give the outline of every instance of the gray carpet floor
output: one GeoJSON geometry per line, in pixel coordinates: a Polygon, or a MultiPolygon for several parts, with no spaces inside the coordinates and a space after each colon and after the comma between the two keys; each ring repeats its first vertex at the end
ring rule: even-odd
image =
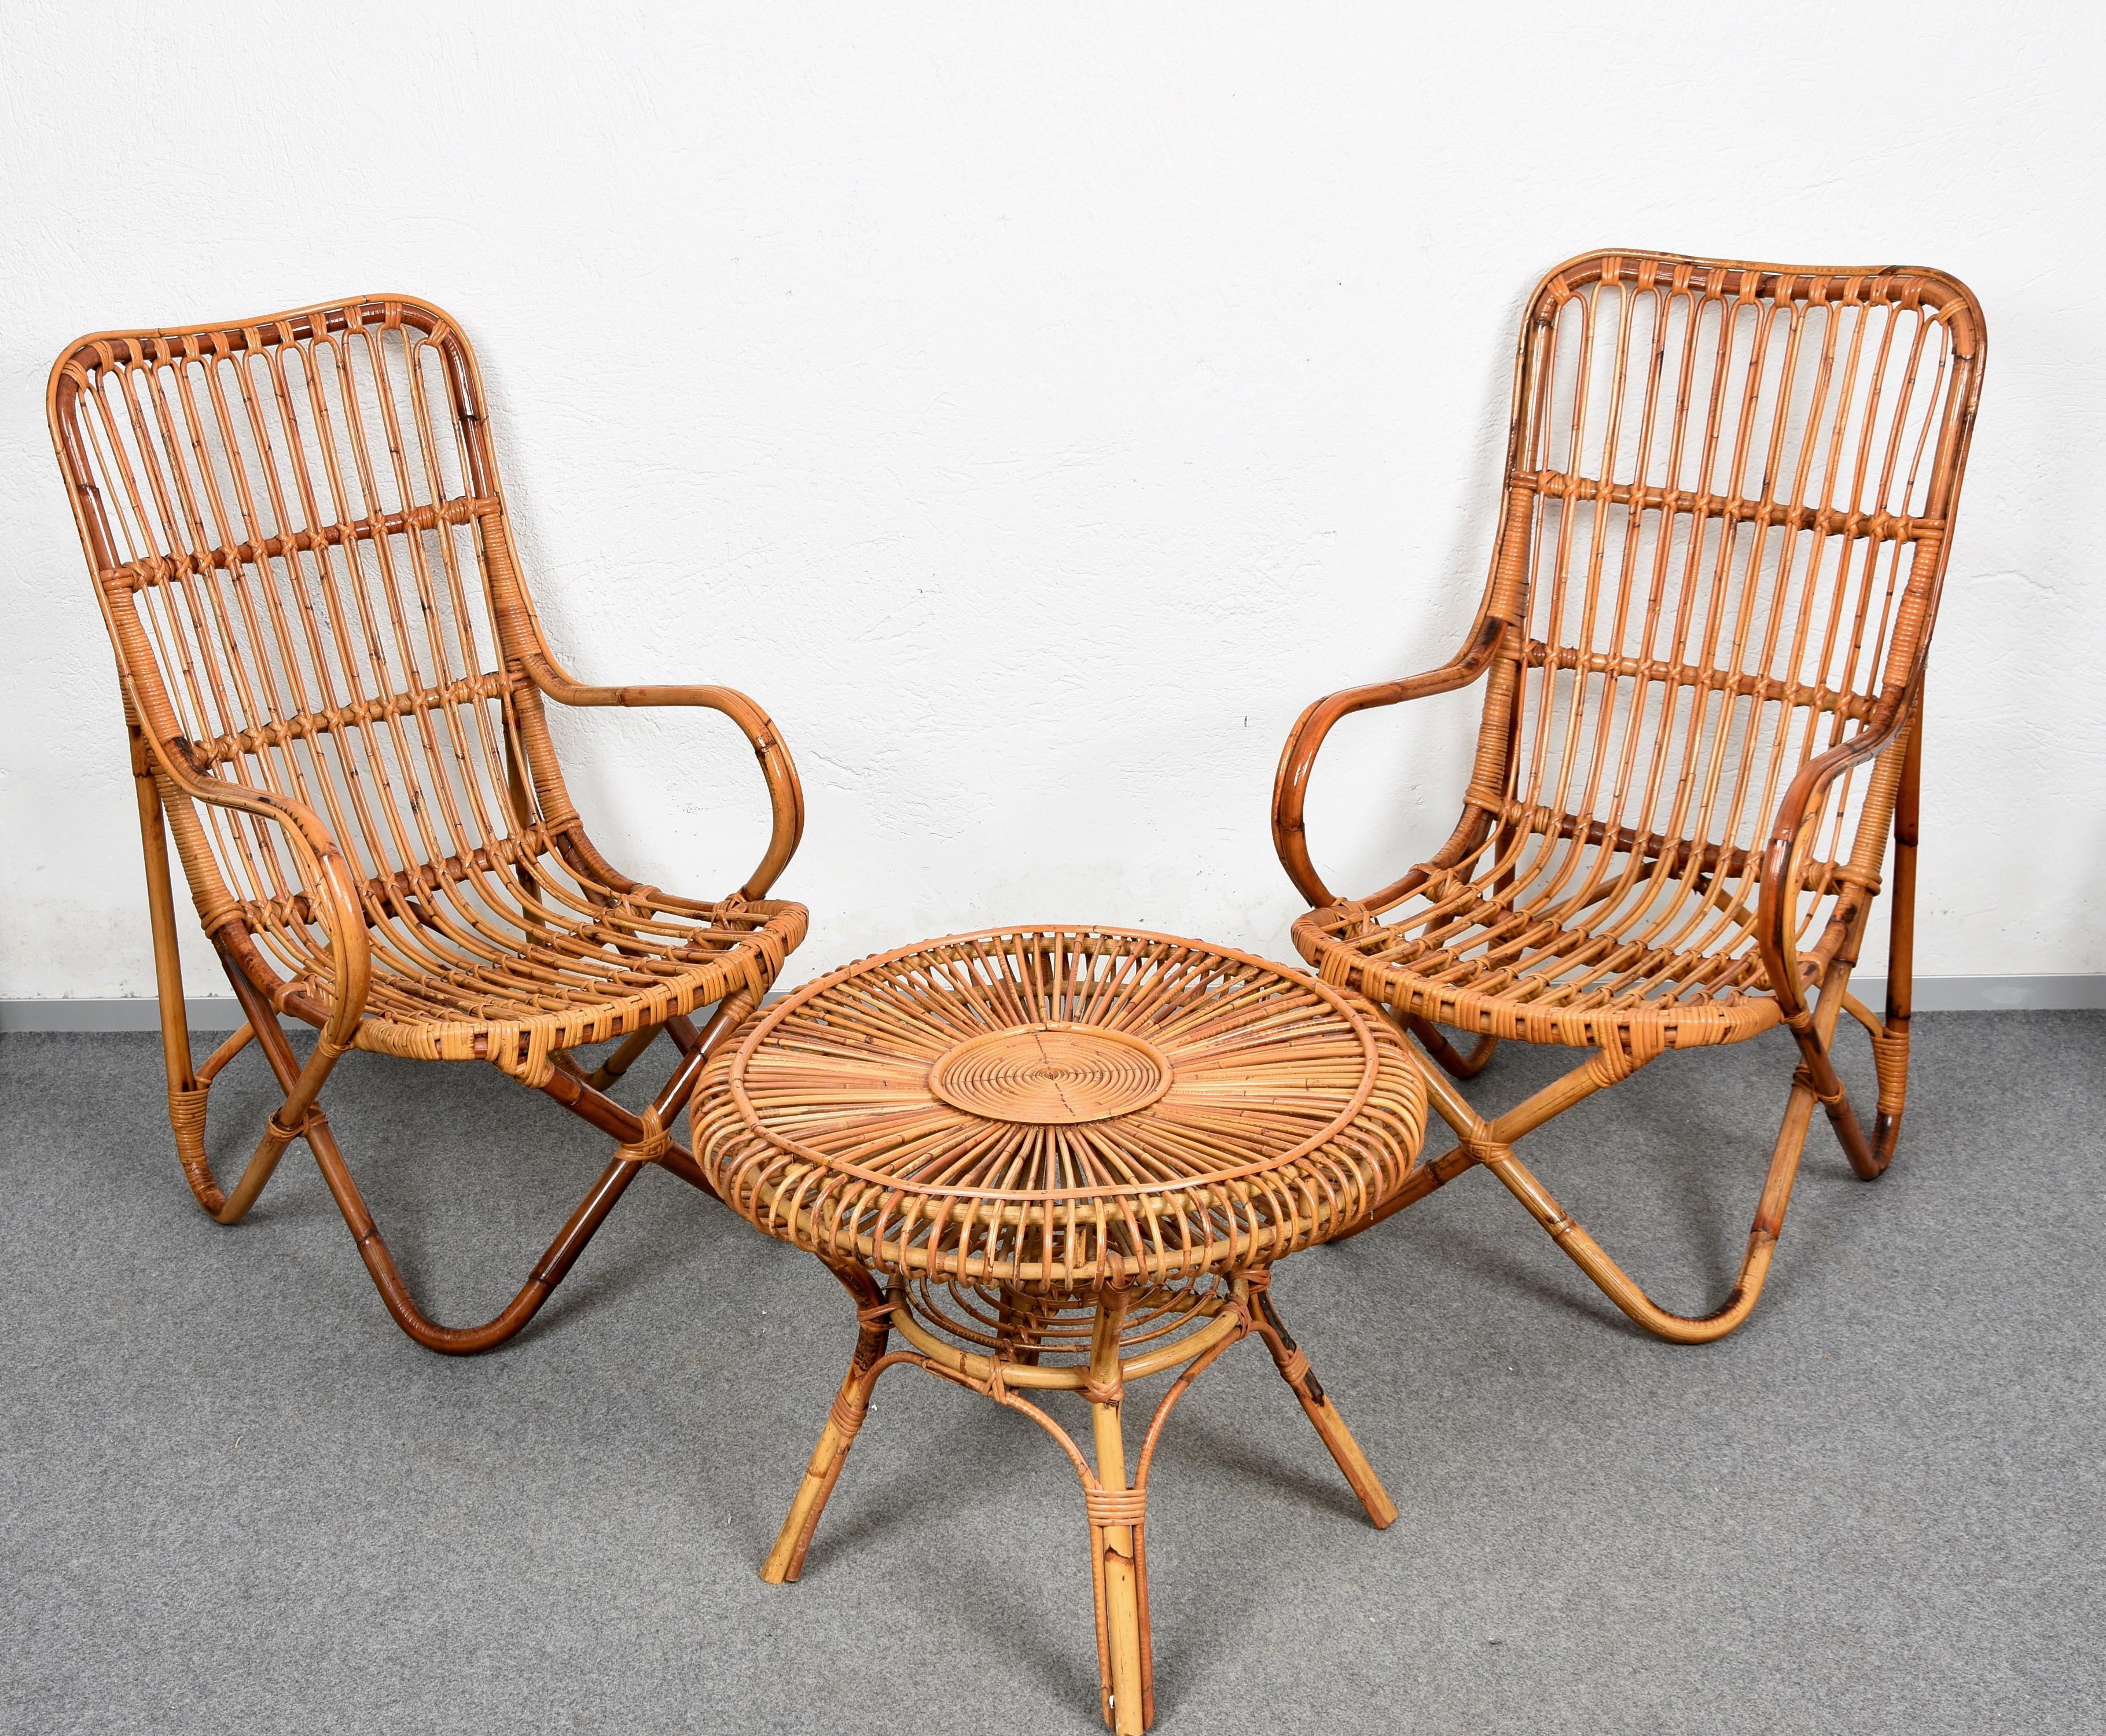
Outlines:
{"type": "MultiPolygon", "coordinates": [[[[0,1384],[0,1720],[10,1731],[1087,1732],[1097,1727],[1086,1538],[1073,1474],[1028,1421],[910,1371],[887,1378],[797,1586],[757,1579],[852,1340],[843,1297],[823,1270],[665,1176],[643,1176],[539,1321],[505,1350],[465,1362],[420,1351],[388,1320],[303,1148],[244,1225],[221,1229],[196,1211],[173,1159],[154,1038],[11,1036],[0,1041],[1,1255],[12,1298],[0,1384]]],[[[2104,1018],[2078,1013],[1923,1017],[1902,1155],[1876,1186],[1857,1183],[1818,1122],[1768,1292],[1750,1326],[1712,1348],[1673,1349],[1626,1325],[1485,1173],[1473,1172],[1374,1233],[1283,1266],[1275,1294],[1403,1511],[1387,1533],[1369,1528],[1259,1346],[1235,1349],[1202,1381],[1167,1431],[1149,1508],[1160,1731],[2098,1732],[2106,1716],[2104,1018]]],[[[424,1067],[355,1055],[335,1075],[332,1117],[399,1258],[435,1314],[479,1320],[504,1299],[605,1156],[598,1135],[485,1067],[424,1067]]],[[[1661,1063],[1531,1140],[1529,1160],[1584,1222],[1669,1304],[1693,1308],[1731,1281],[1790,1063],[1776,1039],[1661,1063]]],[[[252,1052],[215,1089],[212,1144],[222,1165],[243,1157],[271,1094],[252,1052]]],[[[1481,1102],[1512,1101],[1569,1058],[1510,1048],[1479,1082],[1481,1102]]]]}

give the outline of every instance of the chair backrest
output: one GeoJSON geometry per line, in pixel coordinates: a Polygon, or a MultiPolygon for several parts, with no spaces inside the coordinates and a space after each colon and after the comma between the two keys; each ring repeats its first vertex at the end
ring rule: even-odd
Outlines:
{"type": "MultiPolygon", "coordinates": [[[[1681,858],[1707,884],[1752,877],[1773,808],[1799,766],[1857,727],[1916,678],[1931,631],[1978,388],[1985,328],[1974,298],[1951,277],[1917,269],[1811,270],[1633,253],[1576,259],[1546,277],[1528,308],[1521,338],[1502,521],[1485,611],[1507,623],[1493,673],[1471,800],[1491,817],[1521,878],[1557,854],[1573,886],[1594,897],[1605,858],[1681,858]]],[[[1836,788],[1816,848],[1818,860],[1876,877],[1893,794],[1869,767],[1836,788]]]]}
{"type": "MultiPolygon", "coordinates": [[[[54,368],[48,402],[52,432],[119,662],[128,712],[146,735],[191,770],[293,798],[316,811],[368,883],[404,891],[451,865],[545,849],[543,816],[567,810],[534,691],[517,661],[540,638],[516,570],[473,354],[456,325],[430,305],[377,297],[232,325],[96,336],[70,347],[54,368]]],[[[169,814],[200,907],[270,894],[284,882],[254,860],[266,844],[233,816],[174,801],[169,814]]]]}

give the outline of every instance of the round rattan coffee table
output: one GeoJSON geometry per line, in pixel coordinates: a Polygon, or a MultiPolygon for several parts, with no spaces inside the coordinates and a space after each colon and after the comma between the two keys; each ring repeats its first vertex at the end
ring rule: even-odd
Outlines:
{"type": "Polygon", "coordinates": [[[1391,1028],[1369,1008],[1307,976],[1226,949],[1134,930],[1052,928],[956,936],[865,960],[813,983],[770,1011],[711,1066],[691,1111],[695,1157],[724,1201],[767,1233],[818,1255],[854,1296],[860,1331],[850,1366],[762,1577],[794,1581],[880,1373],[909,1362],[1028,1415],[1066,1452],[1082,1482],[1091,1538],[1104,1716],[1120,1734],[1145,1730],[1153,1720],[1144,1523],[1146,1482],[1164,1420],[1203,1368],[1247,1335],[1260,1337],[1376,1526],[1387,1526],[1396,1510],[1269,1298],[1270,1266],[1286,1255],[1357,1228],[1404,1183],[1422,1145],[1424,1086],[1391,1028]],[[1121,1415],[1127,1383],[1181,1368],[1156,1409],[1129,1477],[1121,1415]],[[1033,1397],[1051,1389],[1080,1393],[1092,1418],[1091,1458],[1033,1397]]]}

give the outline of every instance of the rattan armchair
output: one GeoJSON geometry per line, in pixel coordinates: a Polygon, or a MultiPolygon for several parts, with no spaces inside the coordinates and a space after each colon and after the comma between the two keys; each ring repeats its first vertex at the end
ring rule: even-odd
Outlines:
{"type": "Polygon", "coordinates": [[[795,766],[766,716],[742,694],[719,687],[600,687],[575,682],[550,655],[522,578],[487,425],[487,400],[473,351],[457,324],[428,303],[376,297],[228,324],[97,335],[68,347],[52,372],[47,404],[52,436],[117,660],[146,861],[171,1121],[181,1165],[200,1205],[222,1224],[246,1214],[294,1138],[309,1144],[390,1313],[421,1345],[461,1354],[504,1343],[531,1318],[647,1162],[708,1189],[689,1154],[668,1134],[710,1055],[756,1005],[806,928],[804,911],[765,895],[797,846],[804,817],[795,766]],[[487,1061],[571,1110],[617,1142],[612,1158],[510,1303],[482,1327],[442,1327],[419,1310],[368,1211],[318,1100],[332,1067],[350,1048],[430,1061],[487,1061]],[[544,714],[545,700],[571,706],[696,706],[724,713],[746,736],[765,775],[774,822],[764,857],[737,894],[709,902],[677,896],[625,877],[594,847],[566,789],[544,714]],[[168,865],[168,837],[246,1021],[202,1066],[193,1066],[168,865]],[[253,1040],[285,1092],[232,1190],[221,1188],[206,1153],[206,1104],[213,1078],[253,1040]],[[616,1103],[607,1089],[661,1031],[682,1051],[668,1081],[640,1112],[616,1103]],[[284,1034],[281,1014],[317,1031],[304,1062],[284,1034]],[[620,1046],[589,1072],[571,1050],[619,1037],[620,1046]]]}
{"type": "Polygon", "coordinates": [[[1783,267],[1627,253],[1584,256],[1553,271],[1529,301],[1520,337],[1501,512],[1487,587],[1463,649],[1430,674],[1345,691],[1308,707],[1286,742],[1274,792],[1274,842],[1289,877],[1314,908],[1294,925],[1296,946],[1325,980],[1376,1000],[1415,1037],[1435,1106],[1459,1141],[1387,1205],[1385,1216],[1480,1161],[1491,1169],[1614,1303],[1647,1331],[1683,1343],[1715,1340],[1745,1321],[1760,1295],[1815,1107],[1822,1107],[1858,1176],[1876,1178],[1895,1152],[1907,1086],[1924,674],[1984,364],[1983,311],[1963,284],[1934,270],[1783,267]],[[1737,1281],[1720,1307],[1699,1318],[1662,1309],[1611,1259],[1515,1156],[1521,1136],[1669,1050],[1741,1041],[1782,1024],[1797,1047],[1784,1113],[1737,1281]],[[1484,682],[1481,722],[1460,821],[1436,853],[1365,897],[1338,898],[1312,864],[1304,831],[1304,796],[1320,747],[1342,717],[1484,682]],[[1471,1078],[1503,1039],[1591,1049],[1581,1064],[1520,1103],[1487,1119],[1443,1075],[1471,1078]],[[1876,1016],[1848,991],[1892,833],[1895,841],[1886,1005],[1876,1016]],[[1875,1125],[1862,1128],[1830,1054],[1845,1013],[1869,1032],[1879,1087],[1875,1125]],[[1467,1054],[1449,1043],[1441,1025],[1476,1038],[1467,1054]]]}

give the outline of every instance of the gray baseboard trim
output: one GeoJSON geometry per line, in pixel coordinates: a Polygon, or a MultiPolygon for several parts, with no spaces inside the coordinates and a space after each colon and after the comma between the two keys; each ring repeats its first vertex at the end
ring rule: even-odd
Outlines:
{"type": "MultiPolygon", "coordinates": [[[[159,1031],[159,1004],[155,999],[138,997],[0,1000],[0,1032],[108,1032],[159,1031]]],[[[192,1033],[231,1032],[244,1022],[238,1004],[231,996],[190,997],[186,1001],[189,1025],[192,1033]]],[[[765,998],[771,1004],[784,997],[773,993],[765,998]]],[[[306,1028],[288,1020],[291,1028],[306,1028]]],[[[2097,980],[2106,989],[2106,978],[2097,980]]],[[[2106,1005],[2104,999],[2091,1004],[2106,1005]]]]}
{"type": "MultiPolygon", "coordinates": [[[[0,1031],[87,1032],[157,1031],[159,1027],[159,1001],[150,997],[0,1000],[0,1031]]],[[[189,1023],[193,1032],[229,1032],[244,1022],[244,1016],[232,996],[190,997],[186,1001],[189,1023]]]]}
{"type": "MultiPolygon", "coordinates": [[[[2106,1009],[2106,975],[2002,975],[1963,977],[1919,977],[1915,982],[1914,1010],[1921,1013],[2106,1009]]],[[[159,1027],[158,1003],[150,998],[0,1000],[0,1032],[95,1032],[151,1031],[159,1027]]],[[[186,1004],[193,1032],[231,1031],[243,1022],[237,1004],[231,996],[191,998],[186,1004]]],[[[1854,986],[1866,1003],[1878,1011],[1884,1002],[1884,975],[1877,971],[1861,972],[1854,986]]],[[[766,997],[771,1004],[783,998],[778,992],[766,997]]]]}
{"type": "MultiPolygon", "coordinates": [[[[2041,975],[1918,977],[1914,982],[1913,1011],[1963,1011],[2106,1010],[2106,975],[2041,975]]],[[[1853,988],[1875,1012],[1884,1009],[1884,969],[1876,973],[1859,973],[1853,988]]]]}

